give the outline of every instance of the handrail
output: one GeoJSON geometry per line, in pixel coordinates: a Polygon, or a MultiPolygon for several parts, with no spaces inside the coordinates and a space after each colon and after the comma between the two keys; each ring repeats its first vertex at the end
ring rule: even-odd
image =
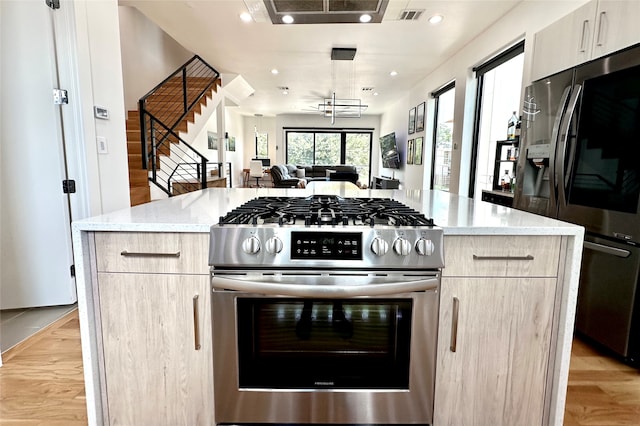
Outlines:
{"type": "MultiPolygon", "coordinates": [[[[140,99],[139,103],[143,169],[151,169],[150,180],[171,197],[171,186],[168,180],[166,186],[158,180],[158,159],[160,154],[167,156],[179,145],[179,158],[185,156],[194,162],[205,165],[208,161],[205,157],[179,137],[176,128],[203,98],[209,94],[219,79],[220,74],[200,57],[195,55],[140,99]]],[[[202,187],[206,189],[206,176],[202,181],[202,187]]],[[[175,160],[168,160],[175,163],[175,160]]]]}

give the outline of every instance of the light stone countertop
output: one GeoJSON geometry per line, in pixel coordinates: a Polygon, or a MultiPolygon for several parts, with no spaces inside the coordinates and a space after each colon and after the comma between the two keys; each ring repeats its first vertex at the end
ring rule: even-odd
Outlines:
{"type": "Polygon", "coordinates": [[[71,227],[76,231],[122,231],[145,232],[190,232],[203,233],[208,232],[211,225],[218,223],[220,217],[232,209],[255,197],[264,196],[278,196],[301,197],[316,194],[333,194],[345,197],[378,198],[392,198],[422,212],[428,217],[433,218],[436,225],[443,228],[445,235],[567,235],[582,236],[584,231],[582,227],[505,207],[441,191],[360,189],[347,189],[341,181],[305,189],[242,188],[211,188],[145,204],[74,222],[71,227]]]}

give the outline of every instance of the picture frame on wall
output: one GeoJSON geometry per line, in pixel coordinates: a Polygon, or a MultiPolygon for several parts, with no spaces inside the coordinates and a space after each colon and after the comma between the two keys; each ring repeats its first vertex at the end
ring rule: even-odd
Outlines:
{"type": "Polygon", "coordinates": [[[419,137],[415,139],[414,154],[414,164],[417,165],[422,165],[423,159],[423,137],[419,137]]]}
{"type": "Polygon", "coordinates": [[[414,141],[415,140],[411,139],[407,141],[407,161],[406,161],[408,165],[413,164],[414,146],[414,141]]]}
{"type": "Polygon", "coordinates": [[[416,117],[416,122],[415,131],[418,132],[424,131],[425,121],[425,102],[424,102],[417,106],[416,117]]]}
{"type": "Polygon", "coordinates": [[[211,150],[216,150],[218,149],[218,145],[217,134],[213,132],[207,132],[208,145],[208,149],[211,150]]]}
{"type": "Polygon", "coordinates": [[[414,107],[410,109],[409,113],[408,134],[412,134],[415,133],[416,115],[416,108],[414,107]]]}
{"type": "Polygon", "coordinates": [[[231,136],[230,135],[227,139],[227,145],[226,150],[230,152],[235,152],[236,148],[236,144],[235,137],[231,136]]]}

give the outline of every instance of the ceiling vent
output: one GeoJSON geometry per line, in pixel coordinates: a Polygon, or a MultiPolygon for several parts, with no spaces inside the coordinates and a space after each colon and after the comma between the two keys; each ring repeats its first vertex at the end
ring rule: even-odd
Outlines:
{"type": "Polygon", "coordinates": [[[331,60],[353,60],[355,56],[356,52],[356,48],[332,48],[331,55],[331,60]]]}
{"type": "Polygon", "coordinates": [[[409,21],[418,20],[422,14],[425,10],[423,9],[420,10],[416,9],[406,9],[400,12],[399,20],[405,20],[409,21]]]}
{"type": "Polygon", "coordinates": [[[363,93],[366,93],[373,92],[374,88],[375,87],[362,87],[362,89],[361,89],[363,93]]]}

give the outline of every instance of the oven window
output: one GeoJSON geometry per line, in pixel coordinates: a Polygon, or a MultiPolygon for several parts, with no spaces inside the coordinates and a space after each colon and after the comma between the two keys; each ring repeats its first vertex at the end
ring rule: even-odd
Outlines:
{"type": "Polygon", "coordinates": [[[290,388],[408,389],[410,354],[412,299],[338,300],[324,300],[273,298],[237,298],[239,388],[290,388]]]}

